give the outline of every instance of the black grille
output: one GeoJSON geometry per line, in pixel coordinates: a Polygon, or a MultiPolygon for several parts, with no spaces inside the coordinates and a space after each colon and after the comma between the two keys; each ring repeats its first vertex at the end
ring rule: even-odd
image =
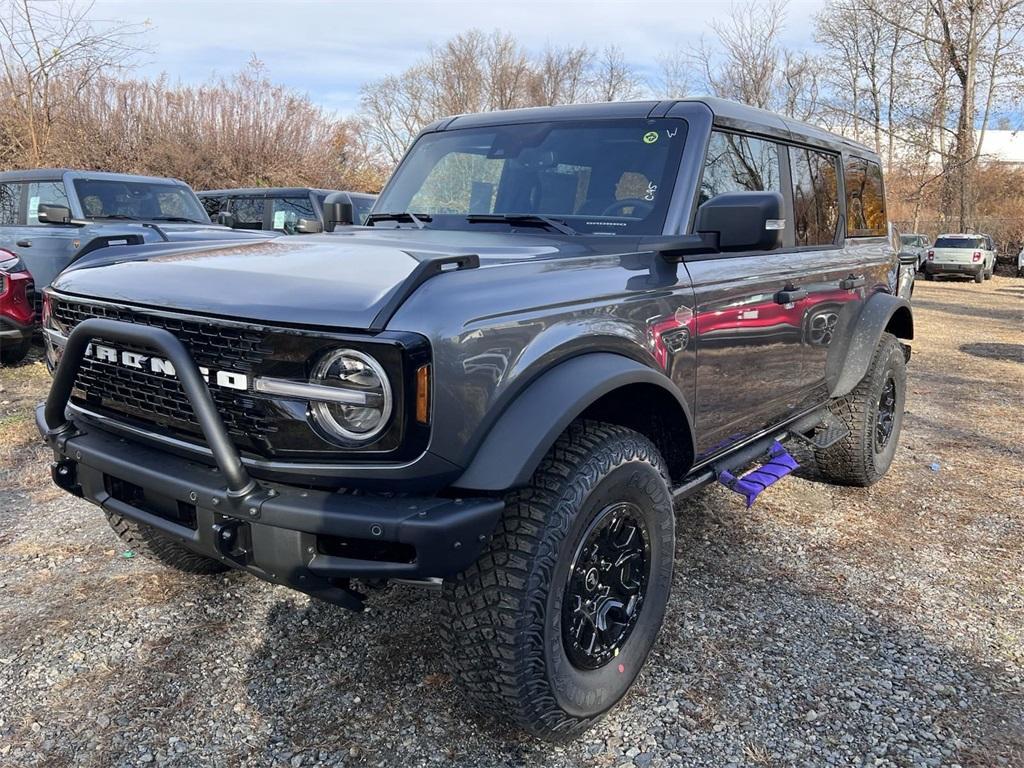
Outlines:
{"type": "MultiPolygon", "coordinates": [[[[155,427],[187,439],[199,438],[202,434],[186,395],[175,377],[86,357],[78,374],[72,401],[94,410],[126,417],[126,421],[149,428],[155,427]]],[[[55,296],[50,305],[55,322],[68,333],[82,320],[94,317],[111,319],[166,329],[175,335],[190,352],[198,365],[214,371],[228,371],[252,374],[272,352],[264,333],[246,328],[220,324],[216,320],[173,317],[149,313],[129,307],[95,304],[64,299],[55,296]]],[[[264,453],[269,451],[269,438],[276,431],[269,403],[244,391],[211,386],[211,393],[227,429],[240,449],[264,453]]],[[[159,351],[116,344],[119,350],[159,355],[159,351]]]]}

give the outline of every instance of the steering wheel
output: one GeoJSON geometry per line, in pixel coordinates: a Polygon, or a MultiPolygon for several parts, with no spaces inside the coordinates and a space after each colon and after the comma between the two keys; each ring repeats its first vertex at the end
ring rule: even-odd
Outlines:
{"type": "Polygon", "coordinates": [[[629,208],[639,209],[634,211],[634,215],[640,217],[645,216],[653,210],[654,206],[653,202],[640,199],[641,198],[627,198],[615,201],[604,210],[601,215],[603,216],[624,215],[624,209],[629,208]]]}

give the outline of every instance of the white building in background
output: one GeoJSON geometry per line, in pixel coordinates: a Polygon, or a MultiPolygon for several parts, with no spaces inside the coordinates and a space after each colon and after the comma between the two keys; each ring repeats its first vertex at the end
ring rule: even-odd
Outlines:
{"type": "Polygon", "coordinates": [[[984,133],[980,152],[982,161],[994,162],[1024,166],[1024,130],[1013,131],[1009,130],[995,130],[989,129],[984,133]]]}

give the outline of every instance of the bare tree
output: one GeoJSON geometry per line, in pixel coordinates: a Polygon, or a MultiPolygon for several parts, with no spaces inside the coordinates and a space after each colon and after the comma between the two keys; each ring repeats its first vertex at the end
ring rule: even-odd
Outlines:
{"type": "Polygon", "coordinates": [[[603,50],[596,63],[592,84],[593,96],[597,101],[616,101],[627,100],[639,97],[643,91],[641,79],[632,66],[627,62],[621,49],[615,45],[609,45],[603,50]]]}
{"type": "Polygon", "coordinates": [[[28,0],[7,0],[0,5],[0,63],[2,67],[3,91],[0,95],[9,153],[13,152],[29,165],[37,166],[44,161],[57,134],[59,118],[66,110],[69,102],[96,78],[120,70],[143,50],[138,37],[144,26],[92,21],[94,4],[64,0],[48,3],[33,3],[28,0]]]}
{"type": "Polygon", "coordinates": [[[529,92],[529,99],[533,104],[544,106],[575,103],[587,100],[590,73],[595,57],[594,52],[585,45],[557,48],[547,47],[533,67],[533,72],[529,92]]]}
{"type": "Polygon", "coordinates": [[[670,98],[683,98],[689,94],[692,87],[692,71],[690,58],[683,49],[676,48],[661,54],[657,59],[659,73],[655,84],[658,95],[670,98]]]}

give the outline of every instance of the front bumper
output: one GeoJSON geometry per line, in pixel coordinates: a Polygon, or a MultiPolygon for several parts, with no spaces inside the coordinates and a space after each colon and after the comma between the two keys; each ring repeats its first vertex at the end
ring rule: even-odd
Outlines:
{"type": "Polygon", "coordinates": [[[474,563],[494,530],[504,505],[500,498],[459,499],[338,493],[252,479],[244,468],[188,351],[167,331],[115,321],[89,319],[79,324],[69,337],[46,404],[36,410],[37,427],[55,453],[54,482],[110,512],[156,528],[192,550],[272,581],[357,610],[362,604],[346,585],[350,577],[423,579],[453,576],[474,563]],[[67,419],[67,404],[87,344],[92,337],[144,344],[168,357],[201,425],[217,466],[203,464],[67,419]]]}
{"type": "Polygon", "coordinates": [[[926,262],[925,269],[926,273],[934,275],[939,274],[952,274],[975,275],[984,265],[980,262],[974,263],[926,262]]]}
{"type": "Polygon", "coordinates": [[[446,499],[435,497],[393,497],[343,494],[268,483],[261,484],[259,492],[241,498],[230,495],[218,470],[97,430],[85,432],[75,428],[60,436],[48,433],[41,405],[36,414],[38,427],[55,453],[56,484],[112,513],[154,527],[194,551],[245,570],[257,576],[333,602],[349,604],[338,581],[352,577],[421,579],[450,577],[475,562],[494,529],[504,504],[500,499],[446,499]]]}

